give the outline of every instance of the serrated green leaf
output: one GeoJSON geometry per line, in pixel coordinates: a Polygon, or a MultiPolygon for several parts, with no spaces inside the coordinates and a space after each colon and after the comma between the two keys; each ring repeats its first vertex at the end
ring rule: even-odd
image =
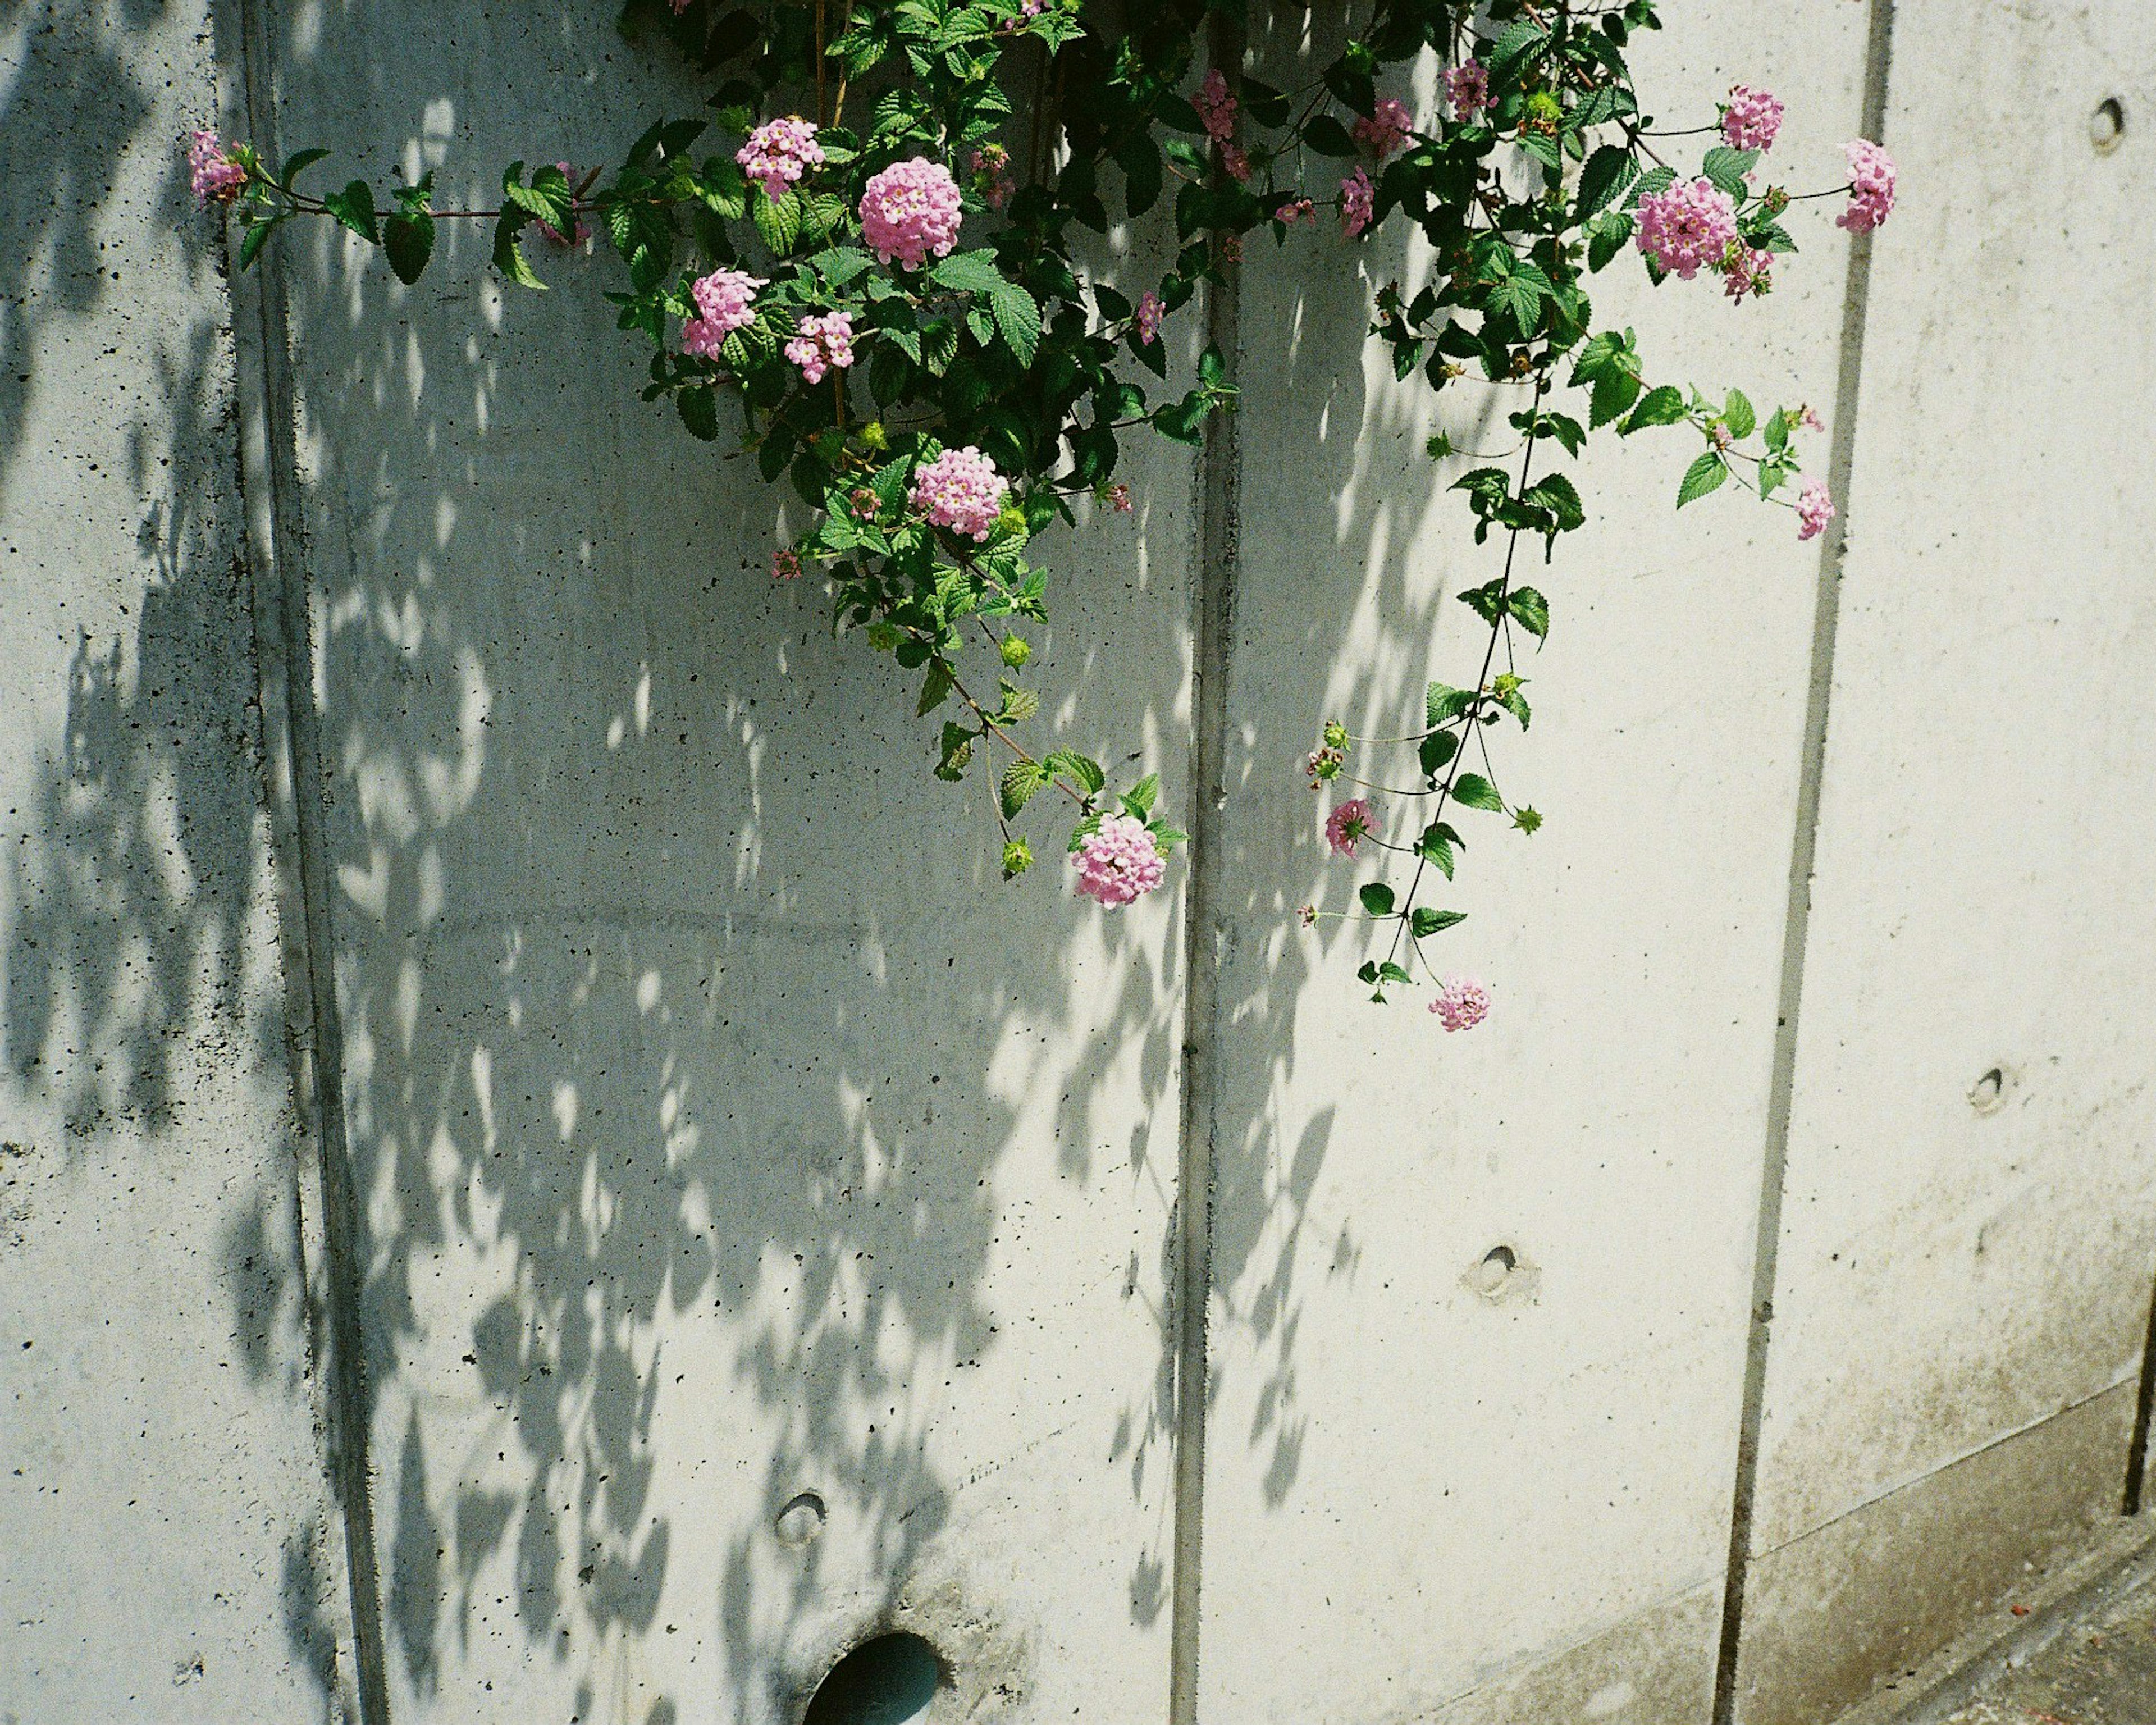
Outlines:
{"type": "Polygon", "coordinates": [[[1436,680],[1428,685],[1425,705],[1426,725],[1434,729],[1456,719],[1471,706],[1475,698],[1472,691],[1456,689],[1436,680]]]}
{"type": "Polygon", "coordinates": [[[1597,149],[1589,158],[1582,171],[1574,213],[1574,221],[1582,223],[1602,211],[1626,186],[1639,171],[1630,151],[1615,145],[1604,145],[1597,149]]]}
{"type": "Polygon", "coordinates": [[[1418,854],[1440,869],[1450,880],[1455,877],[1456,850],[1465,848],[1464,842],[1449,823],[1435,821],[1426,827],[1417,844],[1418,854]]]}
{"type": "Polygon", "coordinates": [[[327,193],[322,200],[324,208],[341,225],[372,244],[380,243],[376,209],[371,188],[366,181],[354,179],[341,190],[327,193]]]}
{"type": "Polygon", "coordinates": [[[1524,629],[1538,639],[1547,638],[1550,618],[1547,599],[1539,591],[1531,587],[1520,587],[1512,590],[1507,598],[1507,608],[1511,615],[1524,629]]]}
{"type": "Polygon", "coordinates": [[[929,275],[938,285],[958,291],[988,294],[1005,285],[1007,280],[995,264],[993,252],[981,249],[955,253],[935,264],[929,275]]]}
{"type": "Polygon", "coordinates": [[[718,431],[716,398],[714,391],[706,387],[679,390],[675,396],[676,408],[682,423],[692,435],[703,441],[711,441],[716,438],[718,431]]]}
{"type": "Polygon", "coordinates": [[[1748,398],[1738,390],[1731,389],[1727,398],[1722,416],[1732,437],[1740,439],[1749,436],[1757,426],[1756,411],[1748,398]]]}
{"type": "Polygon", "coordinates": [[[1014,283],[999,283],[988,296],[998,331],[1021,366],[1031,367],[1041,339],[1041,312],[1039,304],[1027,290],[1014,283]]]}
{"type": "Polygon", "coordinates": [[[1425,778],[1434,781],[1458,752],[1459,740],[1455,734],[1449,731],[1434,731],[1422,738],[1418,747],[1419,765],[1425,778]]]}
{"type": "Polygon", "coordinates": [[[752,200],[752,218],[760,236],[774,255],[783,257],[788,254],[800,238],[803,206],[798,194],[790,189],[774,200],[759,191],[752,200]]]}
{"type": "Polygon", "coordinates": [[[1719,451],[1711,449],[1704,453],[1691,464],[1681,481],[1677,502],[1680,508],[1718,489],[1728,477],[1728,466],[1719,451]]]}
{"type": "Polygon", "coordinates": [[[974,735],[957,721],[947,721],[942,727],[938,763],[935,769],[935,776],[947,782],[957,782],[962,779],[973,756],[974,735]]]}
{"type": "Polygon", "coordinates": [[[1491,812],[1502,812],[1505,805],[1495,786],[1490,780],[1480,774],[1468,773],[1460,774],[1453,783],[1453,799],[1463,806],[1491,812]]]}
{"type": "Polygon", "coordinates": [[[1394,895],[1393,888],[1383,881],[1365,883],[1359,890],[1358,897],[1364,911],[1373,916],[1386,916],[1393,911],[1394,906],[1394,895]]]}
{"type": "Polygon", "coordinates": [[[1680,423],[1686,417],[1686,406],[1683,393],[1674,386],[1662,384],[1650,391],[1620,428],[1620,434],[1628,436],[1639,429],[1680,423]]]}
{"type": "Polygon", "coordinates": [[[1466,913],[1419,906],[1411,914],[1411,927],[1414,936],[1418,938],[1426,937],[1466,921],[1466,913]]]}
{"type": "Polygon", "coordinates": [[[1000,805],[1005,819],[1014,818],[1044,786],[1050,783],[1050,773],[1038,762],[1024,759],[1014,760],[1004,773],[1000,785],[1000,805]]]}
{"type": "Polygon", "coordinates": [[[1149,773],[1141,779],[1122,799],[1127,812],[1142,819],[1149,818],[1157,798],[1160,783],[1158,773],[1149,773]]]}
{"type": "Polygon", "coordinates": [[[539,291],[547,290],[522,254],[518,240],[520,230],[531,218],[528,212],[512,207],[505,208],[497,221],[491,261],[500,272],[518,285],[539,291]]]}
{"type": "Polygon", "coordinates": [[[925,716],[935,710],[951,693],[954,682],[949,666],[940,655],[929,660],[916,709],[916,716],[925,716]]]}
{"type": "Polygon", "coordinates": [[[382,230],[382,243],[390,267],[399,281],[408,286],[415,284],[423,273],[430,257],[435,234],[434,218],[424,211],[393,213],[386,218],[382,230]]]}

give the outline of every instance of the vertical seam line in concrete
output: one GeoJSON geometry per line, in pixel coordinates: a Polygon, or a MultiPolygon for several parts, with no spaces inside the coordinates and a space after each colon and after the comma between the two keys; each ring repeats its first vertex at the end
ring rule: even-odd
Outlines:
{"type": "Polygon", "coordinates": [[[2151,1433],[2152,1413],[2156,1413],[2156,1282],[2152,1282],[2152,1292],[2138,1383],[2135,1414],[2131,1431],[2121,1506],[2121,1515],[2130,1517],[2139,1515],[2143,1503],[2147,1455],[2151,1433]]]}
{"type": "MultiPolygon", "coordinates": [[[[1851,491],[1874,239],[1868,233],[1851,237],[1827,481],[1842,511],[1821,548],[1810,665],[1810,679],[1789,871],[1755,1247],[1744,1377],[1712,1717],[1712,1725],[1735,1725],[1738,1666],[1748,1581],[1794,1092],[1799,1023],[1844,569],[1849,539],[1851,491]]],[[[1861,136],[1884,143],[1896,0],[1871,0],[1864,71],[1861,136]]]]}
{"type": "MultiPolygon", "coordinates": [[[[1200,1599],[1216,1136],[1220,931],[1217,907],[1224,815],[1227,675],[1240,531],[1239,444],[1235,412],[1209,419],[1199,461],[1200,502],[1193,582],[1192,743],[1189,764],[1191,816],[1183,924],[1184,1029],[1181,1066],[1176,1253],[1173,1545],[1168,1706],[1171,1725],[1196,1725],[1199,1705],[1200,1599]]],[[[1226,383],[1235,387],[1240,374],[1240,270],[1229,262],[1206,295],[1206,339],[1222,355],[1226,383]]],[[[1215,65],[1240,65],[1244,45],[1241,28],[1223,13],[1214,14],[1209,45],[1215,65]]]]}
{"type": "MultiPolygon", "coordinates": [[[[288,972],[305,978],[311,1048],[311,1093],[295,1099],[312,1117],[319,1167],[329,1358],[324,1363],[331,1412],[330,1468],[344,1524],[360,1725],[390,1725],[371,1486],[370,1426],[362,1340],[358,1210],[344,1117],[341,1032],[333,979],[334,940],[325,853],[321,750],[305,559],[301,548],[295,409],[284,284],[273,259],[258,264],[253,295],[234,294],[234,313],[250,296],[259,324],[249,343],[258,347],[260,390],[238,393],[242,422],[255,418],[268,481],[269,546],[251,548],[251,555],[266,555],[282,650],[287,781],[298,865],[300,952],[288,954],[288,972]]],[[[273,161],[276,131],[268,25],[261,0],[236,0],[240,49],[239,80],[249,136],[273,161]]],[[[294,920],[280,919],[289,937],[294,920]]]]}

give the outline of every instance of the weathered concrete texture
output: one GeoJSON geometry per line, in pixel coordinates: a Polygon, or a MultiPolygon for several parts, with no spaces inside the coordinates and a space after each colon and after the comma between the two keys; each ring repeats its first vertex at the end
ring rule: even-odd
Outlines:
{"type": "Polygon", "coordinates": [[[210,37],[201,5],[54,4],[13,8],[0,23],[0,228],[9,235],[0,275],[0,955],[5,1014],[0,1101],[0,1719],[302,1722],[334,1712],[339,1613],[300,1299],[285,1017],[262,804],[249,588],[241,559],[231,352],[214,225],[192,211],[177,138],[216,114],[210,37]]]}
{"type": "MultiPolygon", "coordinates": [[[[1042,866],[1005,888],[982,786],[938,786],[908,679],[853,637],[834,642],[819,583],[774,585],[766,560],[799,508],[635,396],[649,351],[612,330],[615,263],[530,243],[552,293],[505,295],[487,276],[487,234],[453,228],[417,292],[320,230],[287,250],[330,797],[328,844],[348,1127],[362,1205],[377,1508],[396,1719],[784,1720],[849,1644],[886,1622],[927,1633],[973,1692],[1119,1725],[1166,1712],[1169,1346],[1162,1275],[1174,1181],[1178,932],[1171,895],[1106,919],[1073,904],[1050,809],[1032,824],[1042,866]]],[[[615,160],[655,113],[698,111],[705,92],[660,51],[623,49],[608,2],[459,13],[420,44],[395,9],[295,12],[275,47],[292,146],[338,141],[362,168],[443,163],[444,202],[484,201],[508,159],[615,160]]],[[[1191,476],[1186,457],[1158,454],[1131,474],[1139,512],[1043,543],[1065,619],[1039,661],[1054,735],[1183,773],[1191,476]]]]}
{"type": "Polygon", "coordinates": [[[1928,1712],[1917,1717],[1944,1725],[2143,1725],[2156,1714],[2156,1582],[2144,1568],[2137,1584],[2101,1609],[2058,1627],[2041,1646],[2015,1658],[1975,1697],[1943,1717],[1928,1712]]]}
{"type": "MultiPolygon", "coordinates": [[[[2141,412],[2156,377],[2146,306],[2147,261],[2130,243],[2156,187],[2156,157],[2134,115],[2156,74],[2156,14],[2129,0],[2102,4],[1897,10],[1887,136],[1901,162],[1902,208],[1876,242],[1794,1091],[1753,1549],[1801,1551],[1808,1534],[2133,1375],[2143,1346],[2156,1240],[2156,1147],[2146,1128],[2152,1080],[2147,992],[2156,914],[2145,888],[2152,824],[2139,800],[2119,795],[2156,757],[2156,603],[2144,574],[2156,501],[2102,465],[2123,419],[2141,412]],[[2092,141],[2098,104],[2123,95],[2128,129],[2108,151],[2092,141]],[[1943,116],[2011,113],[2013,126],[1966,128],[1943,116]],[[1999,391],[2011,395],[2017,431],[1995,430],[1999,391]],[[2056,292],[2060,259],[2071,259],[2072,293],[2056,292]]],[[[1982,1565],[2020,1556],[1956,1536],[1910,1552],[1859,1540],[1838,1578],[1839,1623],[1948,1623],[1964,1601],[2010,1579],[1982,1565]]],[[[1956,1511],[1957,1526],[1989,1517],[2041,1545],[2119,1492],[2128,1428],[2108,1397],[2058,1492],[1956,1511]]],[[[1747,1666],[1749,1721],[1813,1720],[1822,1695],[1853,1696],[1866,1667],[1814,1644],[1823,1689],[1793,1656],[1747,1666]]],[[[1805,1585],[1791,1569],[1771,1609],[1747,1610],[1747,1635],[1780,1645],[1805,1585]]]]}
{"type": "MultiPolygon", "coordinates": [[[[1534,726],[1492,739],[1499,786],[1549,815],[1532,840],[1469,812],[1460,881],[1430,901],[1470,911],[1468,922],[1426,943],[1430,962],[1494,978],[1499,1004],[1473,1036],[1447,1037],[1419,1005],[1364,1006],[1351,979],[1368,944],[1357,922],[1292,927],[1299,903],[1342,911],[1377,868],[1328,859],[1299,767],[1324,718],[1383,737],[1418,727],[1426,678],[1474,683],[1486,634],[1453,596],[1496,574],[1502,546],[1472,549],[1455,462],[1433,467],[1422,444],[1439,428],[1464,449],[1505,451],[1524,393],[1461,382],[1436,407],[1365,340],[1369,285],[1430,269],[1421,252],[1368,254],[1365,281],[1336,280],[1337,239],[1318,234],[1245,269],[1245,526],[1229,678],[1227,957],[1201,1662],[1204,1719],[1220,1725],[1443,1717],[1454,1699],[1490,1692],[1596,1700],[1610,1718],[1662,1725],[1706,1716],[1727,1542],[1758,1192],[1818,562],[1786,515],[1732,494],[1671,516],[1676,480],[1697,449],[1672,435],[1600,452],[1578,475],[1595,525],[1524,576],[1550,593],[1557,621],[1546,651],[1521,655],[1534,726]],[[1600,1635],[1647,1650],[1576,1682],[1573,1649],[1600,1635]],[[1502,1245],[1522,1260],[1494,1299],[1469,1286],[1469,1272],[1502,1245]]],[[[1733,309],[1705,281],[1650,295],[1630,268],[1597,278],[1598,325],[1636,325],[1654,380],[1740,382],[1755,401],[1829,403],[1847,249],[1825,221],[1810,224],[1771,300],[1733,309]]],[[[1861,8],[1690,10],[1681,64],[1674,33],[1643,53],[1649,105],[1675,117],[1737,76],[1803,93],[1780,146],[1791,178],[1830,177],[1860,109],[1861,8]]],[[[1352,770],[1383,786],[1414,783],[1413,749],[1374,747],[1352,770]]],[[[1274,81],[1293,85],[1301,20],[1282,13],[1268,52],[1274,81]]],[[[1412,798],[1381,796],[1388,837],[1410,843],[1421,825],[1412,798]]]]}

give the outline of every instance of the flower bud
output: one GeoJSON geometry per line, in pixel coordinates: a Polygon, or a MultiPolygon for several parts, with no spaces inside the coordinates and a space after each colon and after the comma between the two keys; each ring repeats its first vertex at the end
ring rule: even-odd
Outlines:
{"type": "Polygon", "coordinates": [[[1325,747],[1343,752],[1347,750],[1350,740],[1343,725],[1336,721],[1328,721],[1324,726],[1321,739],[1325,747]]]}
{"type": "Polygon", "coordinates": [[[1004,877],[1007,880],[1014,879],[1032,867],[1034,859],[1029,845],[1024,839],[1012,839],[1004,845],[1002,862],[1004,877]]]}
{"type": "Polygon", "coordinates": [[[870,449],[880,451],[887,449],[889,445],[886,429],[880,421],[872,421],[862,426],[860,433],[863,442],[870,449]]]}
{"type": "Polygon", "coordinates": [[[1021,668],[1029,660],[1031,655],[1030,644],[1022,637],[1014,634],[1005,635],[999,644],[999,655],[1004,665],[1013,669],[1021,668]]]}

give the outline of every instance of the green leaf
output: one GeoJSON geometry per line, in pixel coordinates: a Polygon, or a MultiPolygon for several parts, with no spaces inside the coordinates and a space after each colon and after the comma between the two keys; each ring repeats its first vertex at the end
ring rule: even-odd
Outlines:
{"type": "Polygon", "coordinates": [[[1438,868],[1450,880],[1455,875],[1456,850],[1465,848],[1464,842],[1451,824],[1442,821],[1434,821],[1425,829],[1417,844],[1417,853],[1438,868]]]}
{"type": "Polygon", "coordinates": [[[1150,817],[1159,788],[1159,778],[1158,773],[1149,773],[1141,779],[1122,799],[1127,812],[1142,820],[1150,817]]]}
{"type": "Polygon", "coordinates": [[[1364,911],[1373,916],[1384,916],[1392,913],[1394,906],[1394,893],[1391,886],[1382,881],[1367,883],[1360,888],[1358,896],[1364,911]]]}
{"type": "Polygon", "coordinates": [[[1749,436],[1757,426],[1756,413],[1752,403],[1740,392],[1732,388],[1727,395],[1722,416],[1732,435],[1740,439],[1749,436]]]}
{"type": "Polygon", "coordinates": [[[692,435],[703,441],[713,441],[718,434],[716,395],[711,388],[706,387],[681,389],[675,393],[675,405],[681,421],[692,435]]]}
{"type": "Polygon", "coordinates": [[[941,285],[959,292],[990,293],[1006,284],[1006,280],[996,266],[993,252],[978,249],[953,254],[937,263],[930,272],[932,279],[941,285]]]}
{"type": "Polygon", "coordinates": [[[942,731],[939,761],[934,773],[938,778],[954,783],[962,780],[973,756],[974,734],[957,721],[946,721],[942,731]]]}
{"type": "Polygon", "coordinates": [[[1126,204],[1128,215],[1133,219],[1145,213],[1158,202],[1163,187],[1163,171],[1160,148],[1147,134],[1137,133],[1116,151],[1115,158],[1126,176],[1126,204]]]}
{"type": "Polygon", "coordinates": [[[1433,935],[1466,920],[1466,913],[1419,906],[1411,913],[1411,929],[1414,937],[1420,938],[1433,935]]]}
{"type": "Polygon", "coordinates": [[[1502,812],[1505,805],[1494,784],[1481,774],[1468,773],[1460,774],[1454,782],[1453,798],[1463,806],[1491,812],[1502,812]]]}
{"type": "Polygon", "coordinates": [[[999,281],[988,297],[998,333],[1022,367],[1031,367],[1041,340],[1041,311],[1033,295],[1024,286],[999,281]]]}
{"type": "Polygon", "coordinates": [[[1562,474],[1551,474],[1526,491],[1522,501],[1550,511],[1556,518],[1558,531],[1574,531],[1584,523],[1584,506],[1572,482],[1562,474]]]}
{"type": "Polygon", "coordinates": [[[1350,158],[1357,154],[1357,146],[1344,126],[1331,115],[1321,113],[1313,117],[1304,128],[1303,141],[1309,148],[1319,154],[1338,158],[1350,158]]]}
{"type": "Polygon", "coordinates": [[[1511,614],[1523,628],[1539,639],[1546,638],[1548,631],[1549,616],[1547,599],[1539,591],[1531,587],[1520,587],[1512,590],[1508,596],[1507,608],[1511,614]]]}
{"type": "Polygon", "coordinates": [[[1014,760],[1004,773],[1000,787],[1000,804],[1004,819],[1013,819],[1023,809],[1036,793],[1050,782],[1050,775],[1040,763],[1024,759],[1014,760]]]}
{"type": "Polygon", "coordinates": [[[372,244],[380,244],[376,209],[371,188],[365,181],[355,179],[341,190],[327,193],[323,199],[324,208],[341,224],[372,244]]]}
{"type": "Polygon", "coordinates": [[[545,284],[540,280],[524,256],[518,243],[519,230],[530,218],[529,213],[512,207],[505,208],[497,221],[493,249],[493,262],[496,270],[516,283],[535,290],[546,291],[545,284]]]}
{"type": "Polygon", "coordinates": [[[1786,449],[1789,442],[1791,423],[1785,410],[1778,408],[1767,422],[1763,434],[1765,444],[1769,451],[1778,454],[1786,449]]]}
{"type": "Polygon", "coordinates": [[[1448,731],[1435,731],[1424,737],[1419,746],[1418,754],[1420,770],[1427,779],[1435,780],[1458,752],[1459,740],[1455,734],[1448,731]]]}
{"type": "Polygon", "coordinates": [[[280,215],[254,222],[244,230],[239,250],[239,264],[243,272],[252,266],[273,231],[286,217],[280,215]]]}
{"type": "Polygon", "coordinates": [[[758,233],[774,255],[784,257],[799,239],[803,208],[799,195],[790,189],[774,200],[759,191],[752,200],[752,217],[758,233]]]}
{"type": "Polygon", "coordinates": [[[1687,416],[1684,393],[1674,386],[1662,385],[1650,391],[1620,427],[1620,434],[1628,436],[1639,429],[1680,423],[1687,416]]]}
{"type": "Polygon", "coordinates": [[[399,281],[408,286],[418,281],[429,260],[435,233],[434,218],[424,210],[392,213],[383,223],[382,241],[389,265],[399,281]]]}
{"type": "Polygon", "coordinates": [[[1591,399],[1590,426],[1596,429],[1624,414],[1640,398],[1642,386],[1638,377],[1614,368],[1595,378],[1591,399]]]}
{"type": "Polygon", "coordinates": [[[1719,145],[1707,151],[1702,164],[1702,174],[1718,188],[1740,202],[1748,195],[1745,177],[1757,164],[1760,155],[1756,151],[1738,151],[1719,145]]]}
{"type": "Polygon", "coordinates": [[[291,190],[296,176],[312,164],[326,158],[331,152],[323,148],[311,148],[296,152],[286,161],[278,177],[277,182],[287,190],[291,190]]]}
{"type": "Polygon", "coordinates": [[[1677,504],[1680,508],[1718,489],[1728,477],[1727,465],[1719,451],[1710,449],[1697,459],[1687,470],[1681,484],[1677,504]]]}
{"type": "Polygon", "coordinates": [[[1589,158],[1581,173],[1574,216],[1575,222],[1584,223],[1607,206],[1639,172],[1630,151],[1615,145],[1605,145],[1597,149],[1589,158]]]}
{"type": "Polygon", "coordinates": [[[1605,211],[1588,224],[1589,268],[1594,271],[1600,271],[1614,258],[1634,234],[1635,224],[1633,217],[1620,211],[1605,211]]]}
{"type": "Polygon", "coordinates": [[[1426,725],[1434,729],[1457,718],[1472,706],[1475,697],[1472,691],[1457,689],[1434,680],[1428,686],[1426,693],[1426,725]]]}
{"type": "Polygon", "coordinates": [[[1052,773],[1062,773],[1077,783],[1087,795],[1097,793],[1105,784],[1105,773],[1099,764],[1089,757],[1073,750],[1057,750],[1045,757],[1042,763],[1052,773]]]}

